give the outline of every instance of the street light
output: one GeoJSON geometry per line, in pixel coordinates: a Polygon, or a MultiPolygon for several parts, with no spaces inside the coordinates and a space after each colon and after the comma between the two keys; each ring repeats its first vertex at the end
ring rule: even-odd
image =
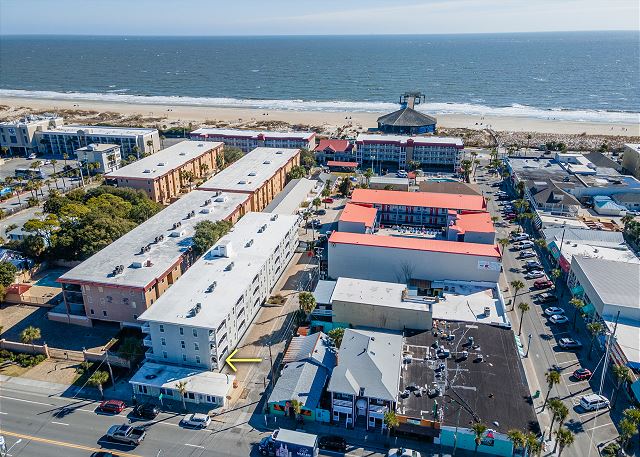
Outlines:
{"type": "Polygon", "coordinates": [[[528,337],[527,351],[525,355],[525,358],[528,358],[531,342],[532,336],[532,334],[529,334],[528,337]]]}
{"type": "Polygon", "coordinates": [[[11,450],[17,445],[22,442],[21,438],[16,441],[9,449],[5,450],[5,444],[4,437],[0,437],[1,441],[0,442],[0,450],[2,453],[1,455],[4,457],[8,455],[11,450]]]}

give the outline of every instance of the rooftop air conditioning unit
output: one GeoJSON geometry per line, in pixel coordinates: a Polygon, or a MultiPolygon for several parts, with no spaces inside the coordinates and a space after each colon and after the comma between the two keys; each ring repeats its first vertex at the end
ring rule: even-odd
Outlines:
{"type": "Polygon", "coordinates": [[[166,163],[164,162],[160,162],[156,165],[163,167],[161,166],[166,166],[166,163]]]}
{"type": "Polygon", "coordinates": [[[206,291],[208,293],[210,293],[214,291],[217,286],[217,282],[215,280],[214,282],[210,284],[206,291]]]}
{"type": "Polygon", "coordinates": [[[266,165],[271,164],[271,161],[269,160],[267,160],[262,163],[266,165]]]}
{"type": "Polygon", "coordinates": [[[231,271],[234,267],[234,262],[229,263],[225,269],[225,271],[231,271]]]}
{"type": "Polygon", "coordinates": [[[249,173],[248,176],[256,176],[256,172],[253,172],[253,171],[249,173]]]}
{"type": "Polygon", "coordinates": [[[247,248],[252,246],[254,242],[254,241],[255,240],[251,239],[246,243],[245,247],[247,247],[247,248]]]}
{"type": "Polygon", "coordinates": [[[149,259],[142,259],[144,260],[139,260],[132,263],[131,266],[134,268],[142,268],[146,266],[151,266],[151,263],[149,259]]]}
{"type": "Polygon", "coordinates": [[[271,218],[271,221],[274,221],[278,219],[278,214],[274,214],[271,218]]]}
{"type": "Polygon", "coordinates": [[[204,208],[199,212],[202,214],[210,214],[214,212],[215,211],[214,208],[204,208]]]}
{"type": "Polygon", "coordinates": [[[151,173],[151,169],[146,169],[142,172],[145,173],[151,173]]]}
{"type": "Polygon", "coordinates": [[[215,200],[215,202],[225,202],[227,199],[227,197],[225,196],[218,196],[215,200]]]}
{"type": "Polygon", "coordinates": [[[172,231],[169,236],[172,237],[180,237],[184,236],[185,232],[184,230],[174,230],[176,231],[172,231]]]}

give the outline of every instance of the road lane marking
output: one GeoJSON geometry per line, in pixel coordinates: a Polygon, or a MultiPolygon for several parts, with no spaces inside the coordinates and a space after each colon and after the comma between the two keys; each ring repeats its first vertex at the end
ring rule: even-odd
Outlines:
{"type": "MultiPolygon", "coordinates": [[[[83,450],[90,452],[96,452],[105,451],[105,449],[95,448],[87,446],[77,444],[43,438],[30,435],[16,433],[3,430],[2,433],[6,435],[25,439],[26,440],[39,442],[56,446],[72,448],[83,450]]],[[[140,457],[139,455],[117,451],[118,455],[125,457],[140,457]]]]}
{"type": "Polygon", "coordinates": [[[52,424],[62,425],[65,426],[69,426],[69,424],[55,421],[51,421],[52,424]]]}
{"type": "Polygon", "coordinates": [[[595,426],[591,428],[584,430],[586,432],[592,431],[599,428],[611,426],[613,426],[615,425],[611,422],[609,422],[604,424],[596,426],[595,426]]]}
{"type": "Polygon", "coordinates": [[[197,445],[186,443],[183,445],[186,446],[197,448],[204,449],[204,446],[197,445]]]}
{"type": "Polygon", "coordinates": [[[22,402],[50,407],[51,406],[58,406],[53,404],[48,403],[38,402],[30,400],[20,399],[17,398],[4,396],[0,395],[0,398],[12,400],[22,402]]]}
{"type": "Polygon", "coordinates": [[[8,413],[4,412],[0,412],[0,415],[8,415],[8,413]]]}

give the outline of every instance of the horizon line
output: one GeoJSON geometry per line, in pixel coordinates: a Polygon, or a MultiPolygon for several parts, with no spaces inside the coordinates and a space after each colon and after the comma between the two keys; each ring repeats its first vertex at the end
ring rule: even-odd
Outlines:
{"type": "Polygon", "coordinates": [[[148,34],[101,34],[79,33],[0,33],[0,38],[7,37],[114,37],[159,38],[263,38],[286,37],[383,37],[390,37],[445,36],[472,35],[510,35],[533,34],[578,33],[595,33],[628,32],[640,34],[640,30],[636,29],[590,29],[585,30],[568,30],[505,32],[498,31],[494,32],[466,32],[444,33],[364,33],[342,34],[236,34],[204,35],[196,34],[192,35],[182,34],[168,34],[164,35],[148,34]]]}

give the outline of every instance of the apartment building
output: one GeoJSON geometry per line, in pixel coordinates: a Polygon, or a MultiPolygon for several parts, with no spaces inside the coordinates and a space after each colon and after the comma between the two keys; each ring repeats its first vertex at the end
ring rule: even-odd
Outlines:
{"type": "Polygon", "coordinates": [[[410,163],[415,162],[419,163],[421,167],[454,171],[458,169],[462,157],[464,146],[462,138],[446,137],[415,137],[394,135],[359,134],[356,140],[355,160],[364,168],[371,167],[375,170],[384,165],[402,169],[407,168],[410,163]]]}
{"type": "Polygon", "coordinates": [[[71,125],[60,125],[36,130],[34,140],[39,152],[51,154],[61,157],[66,154],[72,159],[76,150],[91,144],[116,144],[120,146],[122,156],[127,157],[131,155],[139,157],[145,154],[152,154],[160,150],[159,132],[155,129],[149,128],[115,127],[71,125]]]}
{"type": "Polygon", "coordinates": [[[248,213],[236,224],[231,232],[222,238],[184,274],[184,278],[167,291],[157,302],[139,317],[147,336],[143,342],[149,349],[146,354],[146,361],[184,366],[213,371],[223,369],[225,358],[239,342],[292,258],[298,242],[298,217],[264,213],[248,213]]]}
{"type": "Polygon", "coordinates": [[[206,128],[200,128],[190,133],[191,140],[222,142],[226,145],[239,148],[245,153],[259,147],[312,150],[316,147],[315,132],[288,132],[258,131],[234,129],[206,128]]]}
{"type": "Polygon", "coordinates": [[[76,156],[79,162],[97,163],[98,167],[97,171],[100,173],[108,173],[117,170],[121,164],[121,150],[120,146],[112,144],[90,144],[82,148],[76,149],[76,156]]]}
{"type": "Polygon", "coordinates": [[[56,128],[65,124],[63,118],[53,114],[39,116],[35,115],[30,115],[18,120],[9,121],[0,123],[0,147],[6,147],[11,154],[23,154],[27,156],[37,151],[39,146],[35,136],[36,132],[52,128],[56,128]]]}
{"type": "Polygon", "coordinates": [[[182,141],[145,158],[139,160],[106,175],[106,179],[111,181],[122,187],[130,187],[143,190],[152,200],[162,203],[168,203],[179,195],[182,189],[190,187],[191,183],[185,174],[191,174],[193,179],[205,177],[217,171],[218,158],[223,156],[224,143],[206,143],[202,141],[182,141]]]}
{"type": "Polygon", "coordinates": [[[355,189],[352,194],[351,202],[362,205],[370,205],[378,210],[378,220],[380,224],[389,225],[399,225],[441,227],[447,226],[449,213],[474,212],[486,212],[486,200],[480,195],[471,195],[417,192],[407,192],[387,190],[355,189]]]}
{"type": "Polygon", "coordinates": [[[625,144],[624,148],[622,164],[623,169],[624,169],[635,177],[640,179],[640,144],[625,144]]]}
{"type": "Polygon", "coordinates": [[[190,247],[197,223],[201,221],[215,221],[226,220],[234,223],[250,209],[247,195],[237,193],[213,192],[194,190],[106,247],[57,279],[62,285],[67,314],[73,316],[73,321],[82,325],[90,325],[93,320],[110,321],[135,325],[139,316],[162,296],[187,270],[195,260],[190,247]]]}
{"type": "Polygon", "coordinates": [[[246,194],[250,196],[251,211],[262,211],[286,185],[287,173],[295,166],[300,165],[300,149],[286,149],[259,147],[244,156],[231,166],[223,170],[198,187],[203,190],[219,191],[246,194]]]}

